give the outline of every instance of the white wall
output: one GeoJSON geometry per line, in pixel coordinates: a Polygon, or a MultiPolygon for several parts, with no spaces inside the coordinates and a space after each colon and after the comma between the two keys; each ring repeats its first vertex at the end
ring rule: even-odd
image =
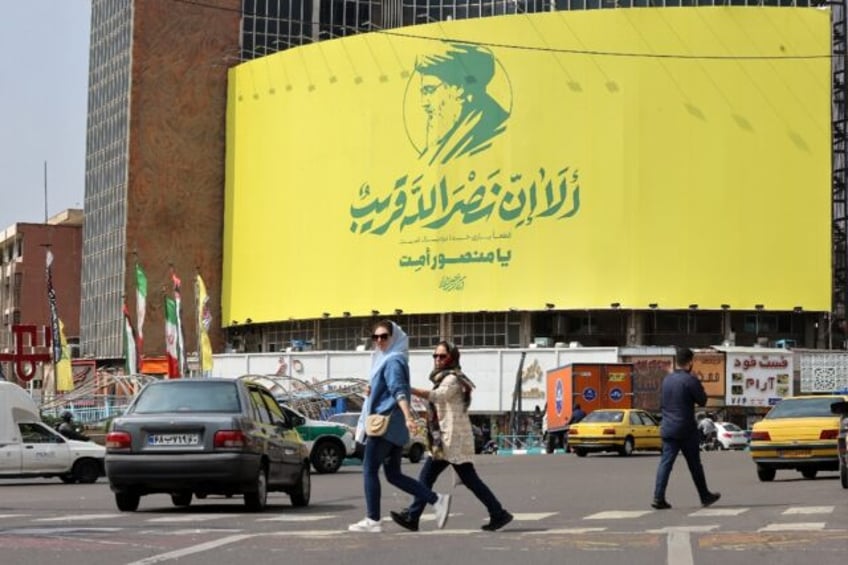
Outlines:
{"type": "MultiPolygon", "coordinates": [[[[511,409],[513,392],[522,352],[526,352],[522,373],[522,410],[529,413],[536,405],[545,408],[545,378],[547,371],[572,363],[616,363],[619,358],[618,348],[612,347],[585,348],[476,349],[462,351],[461,364],[463,369],[476,386],[471,407],[471,413],[496,413],[507,412],[511,409]]],[[[307,381],[320,381],[330,378],[355,378],[368,380],[371,352],[335,351],[255,354],[223,354],[214,356],[213,377],[235,378],[247,374],[267,375],[274,374],[285,364],[284,374],[307,381]]],[[[429,388],[428,376],[432,367],[432,349],[410,351],[411,386],[429,388]]]]}

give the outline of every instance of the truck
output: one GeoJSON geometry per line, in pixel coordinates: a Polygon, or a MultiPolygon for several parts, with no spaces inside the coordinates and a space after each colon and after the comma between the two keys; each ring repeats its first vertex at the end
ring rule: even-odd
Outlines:
{"type": "Polygon", "coordinates": [[[545,441],[546,452],[552,453],[557,449],[566,448],[569,423],[574,408],[577,403],[586,414],[600,408],[632,408],[633,398],[633,365],[628,363],[581,363],[567,365],[549,370],[546,374],[546,407],[545,418],[546,422],[545,441]]]}
{"type": "Polygon", "coordinates": [[[67,439],[42,421],[37,406],[29,393],[16,383],[0,381],[0,478],[57,477],[65,483],[93,483],[104,474],[105,447],[92,442],[67,439]]]}

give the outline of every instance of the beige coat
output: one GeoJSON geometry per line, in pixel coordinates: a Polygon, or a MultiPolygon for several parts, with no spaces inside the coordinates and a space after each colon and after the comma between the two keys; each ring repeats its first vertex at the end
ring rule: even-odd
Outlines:
{"type": "Polygon", "coordinates": [[[439,425],[443,435],[444,452],[441,458],[453,464],[460,464],[473,461],[474,451],[474,439],[470,419],[464,405],[462,387],[454,374],[448,374],[443,379],[438,388],[429,391],[428,398],[435,405],[439,420],[439,425]]]}

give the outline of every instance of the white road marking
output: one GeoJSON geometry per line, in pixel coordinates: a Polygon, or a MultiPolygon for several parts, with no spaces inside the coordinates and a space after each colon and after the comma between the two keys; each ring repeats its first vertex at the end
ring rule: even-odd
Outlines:
{"type": "Polygon", "coordinates": [[[688,514],[691,517],[704,517],[727,516],[737,516],[749,510],[748,508],[704,508],[688,514]]]}
{"type": "Polygon", "coordinates": [[[583,518],[585,520],[619,519],[628,519],[639,518],[651,513],[653,511],[621,511],[615,510],[613,511],[605,511],[590,515],[583,518]]]}
{"type": "Polygon", "coordinates": [[[65,515],[56,517],[32,519],[33,522],[54,522],[94,520],[111,519],[121,516],[120,514],[75,514],[71,515],[65,515]]]}
{"type": "MultiPolygon", "coordinates": [[[[344,532],[337,530],[304,530],[302,531],[285,531],[260,534],[265,536],[290,537],[334,537],[339,535],[344,532]]],[[[346,529],[344,533],[347,533],[346,529]]]]}
{"type": "Polygon", "coordinates": [[[103,527],[99,528],[83,527],[75,527],[62,526],[58,527],[22,528],[11,529],[3,531],[3,535],[36,535],[40,536],[73,533],[111,533],[123,530],[123,528],[119,528],[103,527]]]}
{"type": "Polygon", "coordinates": [[[587,527],[583,528],[572,528],[554,529],[538,531],[522,532],[525,535],[564,535],[581,534],[602,532],[607,530],[609,528],[603,527],[587,527]]]}
{"type": "Polygon", "coordinates": [[[269,518],[260,518],[255,521],[259,522],[310,522],[335,518],[333,515],[280,515],[269,518]]]}
{"type": "Polygon", "coordinates": [[[163,530],[148,530],[141,532],[145,534],[166,535],[172,536],[183,535],[197,535],[211,533],[223,534],[230,533],[238,533],[244,530],[236,529],[226,529],[204,528],[185,528],[187,529],[163,530]]]}
{"type": "Polygon", "coordinates": [[[194,522],[201,522],[226,519],[227,520],[241,517],[241,515],[235,514],[187,514],[189,515],[169,516],[148,519],[147,522],[156,523],[171,523],[194,522]]]}
{"type": "Polygon", "coordinates": [[[557,512],[542,512],[540,513],[513,513],[514,520],[519,521],[536,521],[545,519],[554,516],[558,514],[557,512]]]}
{"type": "Polygon", "coordinates": [[[2,519],[23,517],[29,516],[26,514],[0,514],[0,519],[2,519]]]}
{"type": "Polygon", "coordinates": [[[647,533],[671,533],[675,531],[687,532],[692,533],[709,532],[721,527],[717,524],[715,525],[705,525],[683,526],[670,526],[657,529],[651,529],[647,530],[647,533]]]}
{"type": "Polygon", "coordinates": [[[808,506],[806,507],[790,507],[782,513],[783,515],[806,514],[828,514],[833,513],[835,506],[808,506]]]}
{"type": "Polygon", "coordinates": [[[668,533],[667,548],[667,561],[668,565],[693,565],[694,563],[690,540],[690,535],[688,531],[673,530],[668,533]]]}
{"type": "Polygon", "coordinates": [[[399,532],[403,535],[435,535],[439,536],[444,535],[463,535],[484,533],[478,529],[444,529],[440,530],[433,530],[414,532],[399,532]]]}
{"type": "Polygon", "coordinates": [[[823,530],[826,524],[823,522],[802,522],[800,523],[773,523],[759,529],[758,532],[787,531],[812,531],[823,530]]]}
{"type": "Polygon", "coordinates": [[[239,542],[256,536],[253,534],[241,534],[226,537],[211,541],[156,555],[136,561],[132,562],[126,565],[149,565],[166,561],[173,560],[190,555],[206,551],[230,544],[239,542]]]}

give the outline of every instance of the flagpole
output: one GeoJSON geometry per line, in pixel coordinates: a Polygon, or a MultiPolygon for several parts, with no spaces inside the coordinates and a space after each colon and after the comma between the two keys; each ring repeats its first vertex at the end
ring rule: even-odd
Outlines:
{"type": "MultiPolygon", "coordinates": [[[[58,394],[57,363],[56,356],[54,352],[55,345],[54,341],[58,336],[55,335],[54,325],[55,295],[51,298],[51,291],[55,292],[52,288],[52,277],[51,273],[52,267],[52,253],[51,249],[52,245],[48,243],[39,245],[46,250],[45,260],[46,268],[46,279],[48,294],[48,303],[50,307],[50,332],[51,342],[50,346],[51,352],[51,364],[52,372],[51,395],[54,400],[58,394]]],[[[45,162],[45,197],[46,195],[46,160],[45,162]]],[[[45,344],[47,335],[45,331],[45,344]]],[[[46,212],[46,200],[45,202],[45,214],[46,212]]]]}
{"type": "Polygon", "coordinates": [[[199,376],[203,377],[207,376],[204,373],[205,369],[203,363],[202,334],[202,317],[201,310],[202,306],[199,299],[199,287],[198,278],[200,274],[199,267],[196,267],[196,271],[194,283],[195,305],[194,314],[195,312],[196,334],[196,341],[199,366],[199,376]]]}

